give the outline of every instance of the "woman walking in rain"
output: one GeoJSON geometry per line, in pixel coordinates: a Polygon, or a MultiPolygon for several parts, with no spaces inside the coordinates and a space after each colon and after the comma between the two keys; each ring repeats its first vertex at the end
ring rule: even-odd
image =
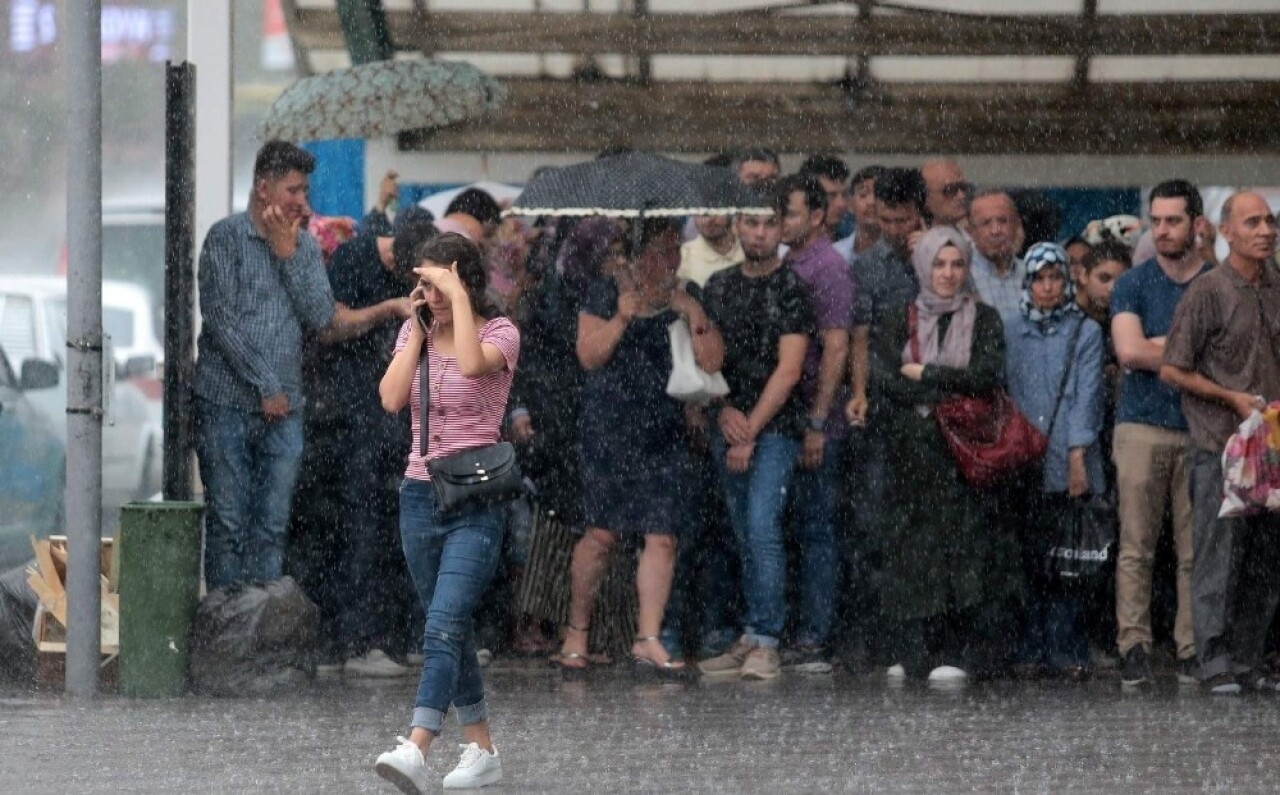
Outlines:
{"type": "Polygon", "coordinates": [[[1028,484],[1017,496],[1021,505],[1014,518],[1023,533],[1024,568],[1031,590],[1030,609],[1018,666],[1024,674],[1048,673],[1078,680],[1088,674],[1089,650],[1081,608],[1081,594],[1044,573],[1041,562],[1071,501],[1106,491],[1100,435],[1104,397],[1103,374],[1104,345],[1101,328],[1078,308],[1066,250],[1054,243],[1037,243],[1026,253],[1021,314],[1006,329],[1008,391],[1024,415],[1050,438],[1041,482],[1028,484]]]}
{"type": "Polygon", "coordinates": [[[561,668],[580,670],[587,666],[589,624],[596,595],[613,547],[620,538],[642,538],[644,546],[637,565],[638,632],[630,651],[636,673],[674,678],[683,674],[685,662],[671,659],[659,636],[674,572],[677,536],[686,520],[690,474],[683,404],[666,394],[666,384],[673,365],[667,327],[678,318],[686,319],[691,330],[695,360],[705,372],[720,370],[724,344],[699,303],[697,285],[682,285],[675,276],[680,262],[679,227],[669,219],[644,220],[631,269],[597,281],[590,287],[579,314],[577,354],[587,374],[580,409],[580,440],[585,532],[575,546],[571,567],[571,598],[569,619],[561,651],[552,661],[561,668]]]}
{"type": "Polygon", "coordinates": [[[894,501],[895,519],[887,529],[885,607],[887,615],[900,622],[898,641],[899,663],[889,669],[890,679],[925,678],[937,686],[961,685],[970,674],[987,672],[996,665],[1001,624],[1007,621],[1007,595],[1017,583],[1018,563],[1016,551],[994,521],[993,495],[970,486],[962,477],[933,414],[934,406],[950,397],[987,395],[1001,386],[1004,364],[1004,336],[997,310],[980,303],[969,280],[970,245],[959,230],[943,226],[928,231],[916,245],[911,260],[922,290],[913,303],[891,314],[873,347],[872,374],[891,405],[891,465],[899,491],[894,501]]]}
{"type": "Polygon", "coordinates": [[[465,740],[460,763],[444,778],[444,788],[469,788],[493,784],[502,778],[501,763],[490,736],[482,675],[473,640],[472,615],[495,571],[502,555],[504,521],[501,506],[466,508],[441,515],[426,462],[497,442],[520,349],[519,332],[486,298],[487,277],[479,248],[460,235],[445,233],[423,245],[418,286],[410,296],[416,313],[400,330],[395,355],[379,386],[383,408],[394,413],[410,405],[414,441],[401,491],[400,533],[406,560],[426,616],[423,665],[408,738],[400,737],[398,747],[377,757],[375,771],[407,793],[425,792],[429,785],[425,754],[441,732],[446,714],[453,706],[465,740]],[[421,417],[420,368],[424,360],[429,363],[429,417],[421,417]],[[424,424],[430,431],[424,447],[424,424]]]}

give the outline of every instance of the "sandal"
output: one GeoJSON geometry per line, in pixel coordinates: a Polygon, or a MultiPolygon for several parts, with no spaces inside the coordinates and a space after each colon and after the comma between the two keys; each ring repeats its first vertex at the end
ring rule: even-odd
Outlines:
{"type": "MultiPolygon", "coordinates": [[[[593,664],[588,654],[572,652],[560,652],[551,655],[548,659],[550,665],[566,673],[580,673],[585,671],[593,664]]],[[[588,632],[588,628],[582,628],[567,624],[567,630],[575,631],[584,633],[588,632]]]]}
{"type": "MultiPolygon", "coordinates": [[[[685,662],[669,660],[661,664],[652,658],[632,654],[632,672],[637,678],[646,679],[657,679],[665,681],[677,681],[683,679],[687,676],[689,669],[685,662]]],[[[635,643],[656,642],[661,642],[659,636],[639,636],[635,638],[635,643]]]]}

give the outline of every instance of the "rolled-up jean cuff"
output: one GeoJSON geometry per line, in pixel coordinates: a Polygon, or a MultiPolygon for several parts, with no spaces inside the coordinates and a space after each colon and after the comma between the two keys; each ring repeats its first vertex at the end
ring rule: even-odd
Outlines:
{"type": "Polygon", "coordinates": [[[411,728],[422,728],[431,732],[437,736],[441,733],[445,717],[445,713],[430,707],[415,707],[411,723],[411,728]]]}
{"type": "Polygon", "coordinates": [[[487,703],[483,700],[471,705],[455,705],[456,718],[459,726],[467,726],[487,721],[487,703]]]}
{"type": "Polygon", "coordinates": [[[754,645],[767,648],[777,648],[780,644],[779,639],[775,637],[757,634],[753,632],[749,631],[744,634],[748,641],[754,645]]]}

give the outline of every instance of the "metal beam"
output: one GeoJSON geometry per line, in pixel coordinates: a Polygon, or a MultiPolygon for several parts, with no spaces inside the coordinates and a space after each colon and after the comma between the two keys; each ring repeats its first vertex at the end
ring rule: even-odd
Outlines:
{"type": "Polygon", "coordinates": [[[356,65],[394,58],[395,49],[388,31],[387,16],[380,0],[337,0],[337,7],[334,13],[338,17],[339,26],[344,35],[345,47],[349,54],[351,62],[356,65]]]}
{"type": "MultiPolygon", "coordinates": [[[[1082,37],[1091,34],[1090,52],[1096,55],[1135,56],[1210,55],[1260,55],[1280,53],[1280,13],[1109,15],[1097,27],[1079,15],[973,16],[876,15],[867,20],[851,15],[652,14],[464,12],[434,11],[429,15],[431,44],[438,50],[470,52],[599,54],[752,55],[796,56],[865,54],[871,56],[1079,56],[1082,37]]],[[[331,10],[297,8],[289,20],[291,33],[307,48],[346,49],[339,13],[331,10]]],[[[426,38],[421,15],[408,9],[385,11],[390,43],[399,50],[418,50],[426,38]]],[[[338,0],[341,7],[377,0],[338,0]]]]}
{"type": "Polygon", "coordinates": [[[703,152],[766,145],[784,152],[845,151],[898,153],[1037,154],[1070,153],[1121,154],[1280,153],[1280,82],[1095,84],[1084,95],[1066,84],[897,85],[871,102],[853,105],[839,87],[815,84],[658,82],[648,88],[621,82],[589,84],[547,80],[509,80],[509,99],[500,114],[477,124],[400,136],[401,148],[418,151],[589,151],[622,145],[665,151],[703,152]]]}
{"type": "Polygon", "coordinates": [[[1094,53],[1094,41],[1097,35],[1098,0],[1083,0],[1081,20],[1082,26],[1082,35],[1080,39],[1080,50],[1077,56],[1073,77],[1073,83],[1077,89],[1083,89],[1088,85],[1091,58],[1094,53]]]}

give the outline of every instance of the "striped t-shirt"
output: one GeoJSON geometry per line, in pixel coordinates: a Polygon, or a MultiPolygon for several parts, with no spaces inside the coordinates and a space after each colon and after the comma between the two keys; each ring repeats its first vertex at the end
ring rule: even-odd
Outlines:
{"type": "MultiPolygon", "coordinates": [[[[502,352],[507,364],[505,368],[478,378],[467,378],[460,374],[456,358],[438,354],[433,343],[433,334],[428,334],[430,408],[428,453],[425,458],[419,455],[421,431],[420,363],[415,371],[410,394],[413,446],[409,454],[405,476],[412,479],[430,481],[426,461],[497,442],[519,354],[520,336],[514,324],[504,316],[486,322],[479,330],[480,342],[494,345],[502,352]]],[[[399,354],[406,346],[414,320],[410,319],[403,324],[396,341],[395,352],[399,354]]]]}

